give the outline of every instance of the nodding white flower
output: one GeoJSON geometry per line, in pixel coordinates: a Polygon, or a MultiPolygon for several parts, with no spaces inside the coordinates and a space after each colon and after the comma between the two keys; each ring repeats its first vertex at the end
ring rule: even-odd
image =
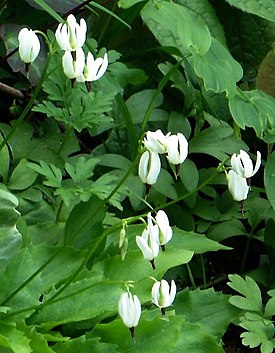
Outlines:
{"type": "Polygon", "coordinates": [[[246,199],[250,188],[247,182],[246,178],[243,177],[238,174],[233,170],[229,170],[229,171],[226,175],[227,180],[228,184],[228,188],[232,196],[235,201],[242,201],[246,199]]]}
{"type": "Polygon", "coordinates": [[[68,51],[74,51],[82,47],[86,39],[86,35],[87,27],[86,21],[83,19],[80,20],[80,24],[77,23],[74,15],[70,14],[67,18],[67,20],[65,24],[60,23],[57,28],[55,34],[56,39],[61,49],[68,51]]]}
{"type": "Polygon", "coordinates": [[[20,58],[23,62],[28,64],[34,61],[37,57],[40,51],[40,42],[38,37],[34,31],[30,29],[26,28],[22,28],[24,29],[21,29],[18,35],[19,47],[19,54],[20,58]]]}
{"type": "Polygon", "coordinates": [[[159,210],[156,215],[155,219],[157,224],[159,228],[159,243],[164,251],[165,249],[165,244],[169,242],[171,240],[173,233],[172,229],[169,223],[169,220],[166,213],[162,210],[159,210]]]}
{"type": "Polygon", "coordinates": [[[176,292],[176,285],[173,279],[171,282],[171,287],[169,287],[169,285],[167,281],[163,279],[160,281],[156,281],[153,286],[151,291],[152,297],[152,302],[161,309],[163,316],[165,313],[165,308],[171,306],[175,298],[176,292]]]}
{"type": "Polygon", "coordinates": [[[257,155],[255,167],[253,169],[253,164],[251,159],[247,152],[246,152],[242,150],[241,149],[239,154],[234,153],[231,158],[231,165],[233,170],[238,174],[244,178],[250,178],[259,170],[261,163],[261,153],[257,150],[257,155]]]}
{"type": "Polygon", "coordinates": [[[139,166],[139,171],[138,169],[139,176],[143,183],[150,185],[155,184],[159,175],[161,167],[161,164],[160,159],[158,153],[154,152],[145,151],[142,155],[140,159],[139,166]]]}
{"type": "Polygon", "coordinates": [[[154,132],[150,131],[147,131],[146,135],[143,141],[145,147],[151,152],[156,152],[160,154],[166,153],[167,151],[167,136],[171,135],[170,134],[164,135],[160,129],[158,129],[158,130],[154,132]]]}
{"type": "Polygon", "coordinates": [[[74,54],[73,55],[70,51],[66,51],[63,56],[62,61],[63,69],[66,76],[71,79],[75,79],[77,77],[81,75],[84,68],[85,62],[85,56],[84,52],[81,48],[76,50],[74,54]]]}
{"type": "Polygon", "coordinates": [[[157,224],[153,224],[151,213],[149,211],[147,218],[148,219],[147,226],[144,230],[141,236],[136,236],[136,242],[141,251],[142,251],[144,259],[150,261],[152,265],[153,269],[155,269],[154,260],[157,255],[158,255],[159,251],[159,229],[157,224]]]}
{"type": "Polygon", "coordinates": [[[173,135],[167,136],[167,157],[170,163],[176,165],[178,165],[184,162],[184,161],[187,157],[188,153],[188,142],[184,135],[181,133],[177,133],[177,135],[173,135]]]}
{"type": "Polygon", "coordinates": [[[79,82],[90,82],[95,81],[99,79],[103,76],[107,69],[108,65],[108,57],[106,52],[103,57],[103,58],[100,57],[96,59],[95,60],[91,52],[89,52],[87,56],[86,63],[84,67],[84,69],[81,75],[75,79],[79,82]]]}
{"type": "Polygon", "coordinates": [[[139,300],[137,296],[128,291],[121,294],[118,305],[118,312],[124,323],[126,327],[128,327],[130,330],[132,337],[134,337],[134,329],[138,324],[141,314],[141,305],[139,300]]]}

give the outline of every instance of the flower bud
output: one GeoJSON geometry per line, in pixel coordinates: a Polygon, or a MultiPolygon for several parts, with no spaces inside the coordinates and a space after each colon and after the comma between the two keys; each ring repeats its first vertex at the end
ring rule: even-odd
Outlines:
{"type": "Polygon", "coordinates": [[[235,201],[242,201],[246,199],[249,191],[249,185],[247,185],[247,179],[243,177],[238,174],[233,170],[230,170],[226,175],[227,180],[228,184],[228,188],[232,196],[235,201]]]}
{"type": "Polygon", "coordinates": [[[124,325],[129,328],[133,339],[134,336],[134,329],[138,324],[141,314],[141,305],[139,300],[137,296],[132,294],[128,291],[121,294],[118,305],[118,312],[123,321],[124,325]]]}
{"type": "Polygon", "coordinates": [[[142,155],[140,159],[139,166],[139,171],[138,169],[139,176],[143,183],[150,185],[155,184],[159,175],[161,167],[160,159],[158,153],[154,152],[145,151],[142,155]]]}
{"type": "Polygon", "coordinates": [[[188,153],[188,142],[185,137],[182,133],[178,133],[177,135],[171,135],[167,137],[167,158],[170,163],[176,165],[178,165],[184,162],[184,161],[187,157],[188,153]]]}
{"type": "Polygon", "coordinates": [[[40,43],[38,37],[35,32],[27,28],[22,28],[24,29],[21,29],[18,35],[19,47],[19,54],[20,58],[24,63],[28,64],[34,61],[38,55],[40,50],[40,43]]]}

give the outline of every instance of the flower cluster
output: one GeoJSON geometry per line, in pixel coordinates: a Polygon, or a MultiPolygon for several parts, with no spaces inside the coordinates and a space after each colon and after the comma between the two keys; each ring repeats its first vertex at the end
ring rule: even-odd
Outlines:
{"type": "Polygon", "coordinates": [[[89,88],[90,83],[101,78],[107,69],[108,63],[108,57],[106,53],[103,58],[94,59],[93,53],[89,52],[85,61],[85,54],[82,48],[86,39],[87,25],[85,19],[80,19],[80,23],[78,24],[74,15],[70,14],[67,19],[66,23],[62,24],[59,24],[56,30],[55,35],[57,42],[60,48],[65,51],[62,60],[63,69],[66,76],[71,79],[75,79],[79,82],[86,82],[89,88]]]}
{"type": "Polygon", "coordinates": [[[176,169],[176,178],[179,173],[179,168],[180,164],[184,162],[187,157],[188,153],[188,142],[185,137],[182,133],[178,133],[175,135],[171,135],[171,133],[164,135],[162,131],[159,128],[156,132],[148,131],[143,141],[144,146],[146,147],[146,151],[142,155],[140,159],[138,172],[139,176],[143,183],[150,185],[155,184],[160,173],[161,165],[159,154],[166,154],[167,159],[171,165],[175,165],[176,169]]]}
{"type": "MultiPolygon", "coordinates": [[[[134,338],[134,332],[135,328],[138,324],[141,314],[141,305],[140,301],[137,296],[132,294],[129,290],[121,294],[118,305],[118,312],[124,323],[126,327],[128,327],[131,333],[132,338],[134,338]]],[[[172,279],[170,288],[166,280],[162,279],[161,281],[155,281],[151,291],[152,302],[161,309],[161,314],[165,316],[166,308],[172,305],[176,295],[176,284],[172,279]]]]}
{"type": "Polygon", "coordinates": [[[234,153],[231,158],[231,168],[228,173],[226,173],[227,180],[228,184],[228,188],[234,200],[241,202],[247,198],[250,187],[250,178],[255,175],[255,173],[259,170],[261,163],[261,153],[257,150],[257,155],[255,167],[253,167],[253,163],[250,157],[246,151],[240,150],[239,154],[234,153]]]}
{"type": "Polygon", "coordinates": [[[159,248],[161,245],[162,250],[165,251],[165,245],[171,240],[173,233],[172,229],[169,223],[169,220],[166,214],[163,210],[159,210],[154,219],[149,211],[147,218],[147,225],[143,232],[141,236],[136,236],[136,242],[142,253],[145,260],[150,261],[153,269],[155,269],[155,265],[154,260],[157,256],[159,252],[159,248]]]}

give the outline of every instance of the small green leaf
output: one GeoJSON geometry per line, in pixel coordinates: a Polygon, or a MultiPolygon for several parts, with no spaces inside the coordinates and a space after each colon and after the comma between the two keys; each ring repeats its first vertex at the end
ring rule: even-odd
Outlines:
{"type": "Polygon", "coordinates": [[[243,279],[240,275],[234,274],[236,275],[230,275],[228,276],[231,282],[227,283],[229,287],[243,295],[241,296],[237,295],[233,295],[229,300],[230,303],[238,308],[257,312],[261,314],[263,310],[262,307],[262,301],[261,292],[257,284],[251,277],[247,276],[243,279]]]}
{"type": "Polygon", "coordinates": [[[12,190],[22,190],[26,189],[32,185],[35,181],[37,177],[37,174],[33,169],[29,168],[29,164],[27,160],[26,159],[22,159],[18,164],[14,170],[12,174],[8,184],[8,188],[12,190]]]}

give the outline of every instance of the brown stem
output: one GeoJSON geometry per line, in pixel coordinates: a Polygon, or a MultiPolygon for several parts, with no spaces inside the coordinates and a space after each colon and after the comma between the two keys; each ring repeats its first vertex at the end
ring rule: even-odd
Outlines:
{"type": "Polygon", "coordinates": [[[19,99],[23,100],[25,97],[25,95],[19,90],[5,84],[0,82],[0,91],[1,91],[17,99],[19,99]]]}

